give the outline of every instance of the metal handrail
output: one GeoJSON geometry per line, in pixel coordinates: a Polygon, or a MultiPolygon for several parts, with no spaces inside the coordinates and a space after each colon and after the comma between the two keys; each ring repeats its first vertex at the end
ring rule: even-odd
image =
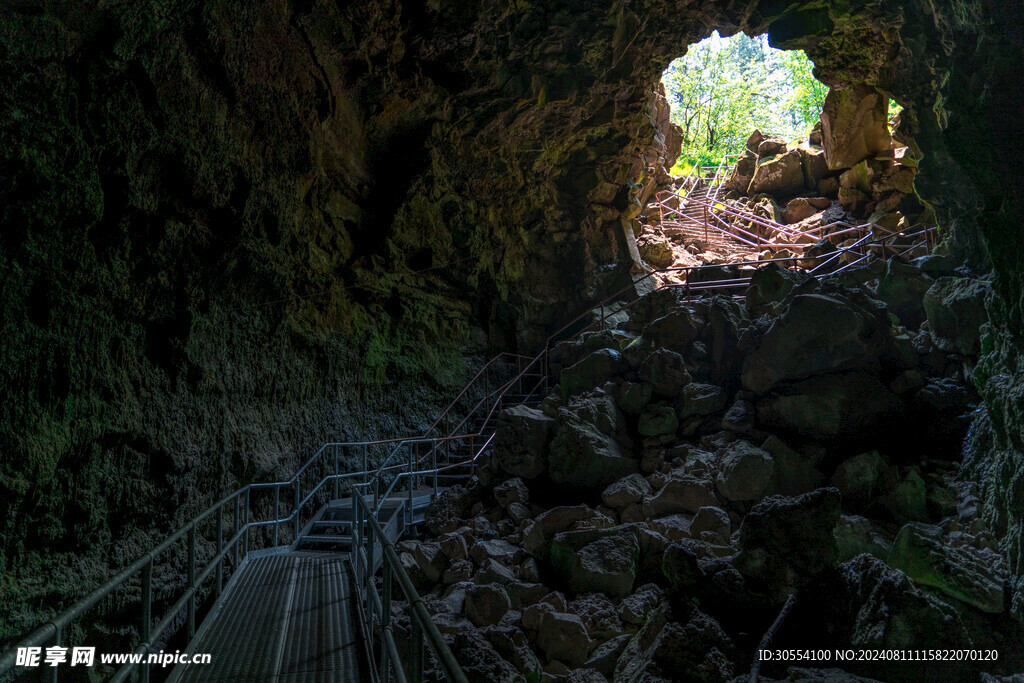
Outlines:
{"type": "Polygon", "coordinates": [[[429,646],[447,679],[459,683],[469,682],[404,569],[392,541],[381,527],[375,514],[357,490],[351,490],[353,504],[352,551],[350,562],[360,609],[370,630],[377,622],[382,636],[383,647],[379,647],[378,657],[368,657],[371,665],[375,666],[375,680],[388,680],[392,671],[398,680],[408,680],[417,683],[423,679],[423,645],[429,646]],[[396,580],[406,600],[410,626],[408,673],[402,663],[394,640],[391,623],[391,608],[392,586],[396,580]],[[378,543],[381,547],[383,575],[383,596],[379,595],[374,575],[374,555],[378,543]]]}

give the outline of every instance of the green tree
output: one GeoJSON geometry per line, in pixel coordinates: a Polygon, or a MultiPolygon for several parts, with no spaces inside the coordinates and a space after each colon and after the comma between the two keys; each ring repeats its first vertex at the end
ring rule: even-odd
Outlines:
{"type": "Polygon", "coordinates": [[[683,57],[674,61],[664,73],[663,80],[674,120],[683,130],[683,148],[681,162],[689,165],[717,163],[726,154],[740,152],[747,137],[757,127],[763,132],[791,138],[804,135],[818,118],[827,88],[814,79],[812,65],[802,52],[784,53],[769,47],[764,36],[751,38],[741,33],[727,40],[715,35],[691,47],[683,57]]]}

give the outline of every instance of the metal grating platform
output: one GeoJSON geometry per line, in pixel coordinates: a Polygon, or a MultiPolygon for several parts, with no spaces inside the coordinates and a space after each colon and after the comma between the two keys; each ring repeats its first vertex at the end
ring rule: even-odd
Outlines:
{"type": "Polygon", "coordinates": [[[358,638],[351,616],[348,581],[344,569],[345,556],[334,553],[298,552],[291,551],[249,558],[229,585],[220,603],[204,622],[189,649],[194,653],[212,653],[211,665],[177,666],[169,681],[258,681],[297,683],[305,681],[359,681],[358,638]]]}

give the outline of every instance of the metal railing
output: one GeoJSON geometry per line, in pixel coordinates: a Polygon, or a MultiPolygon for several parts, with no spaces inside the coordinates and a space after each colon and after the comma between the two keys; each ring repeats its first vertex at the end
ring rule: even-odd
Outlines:
{"type": "MultiPolygon", "coordinates": [[[[23,639],[0,658],[0,675],[14,671],[17,647],[39,647],[66,644],[69,629],[115,591],[127,592],[129,602],[137,603],[138,642],[130,651],[145,656],[160,649],[160,644],[183,631],[190,640],[195,634],[195,618],[201,600],[221,594],[225,580],[235,573],[252,549],[277,546],[300,538],[305,511],[313,510],[308,519],[332,498],[338,499],[342,484],[368,494],[373,485],[373,506],[357,496],[366,512],[376,512],[403,479],[407,483],[410,509],[416,481],[431,476],[436,494],[439,474],[468,477],[494,438],[488,426],[509,392],[518,387],[520,396],[532,396],[547,388],[550,371],[550,351],[555,343],[575,338],[592,329],[604,329],[610,305],[651,277],[659,287],[683,288],[688,296],[749,286],[750,277],[691,283],[689,275],[695,271],[721,269],[721,265],[655,269],[601,300],[548,336],[542,351],[532,358],[502,354],[516,358],[518,373],[492,389],[487,368],[500,361],[492,358],[444,412],[452,414],[458,401],[468,395],[470,384],[485,383],[484,394],[454,428],[463,429],[473,415],[478,415],[481,425],[468,434],[428,436],[441,425],[440,417],[421,437],[324,444],[288,481],[253,483],[236,490],[189,521],[161,543],[80,600],[23,639]],[[162,561],[177,575],[181,584],[177,598],[154,598],[154,570],[162,561]],[[452,458],[451,444],[469,441],[468,458],[452,458]],[[688,275],[684,284],[663,284],[656,277],[672,273],[688,275]],[[169,554],[171,548],[185,547],[185,571],[173,567],[179,554],[169,554]],[[171,603],[158,618],[152,613],[155,603],[171,603]],[[281,517],[281,505],[291,505],[289,515],[281,517]],[[378,486],[391,474],[383,496],[378,486]],[[600,316],[581,326],[583,320],[592,318],[600,305],[600,316]],[[267,514],[267,518],[252,519],[254,511],[267,514]]],[[[921,243],[901,244],[895,240],[923,237],[928,245],[935,228],[924,228],[912,233],[865,234],[852,245],[812,257],[795,257],[731,264],[735,266],[760,266],[770,262],[793,264],[810,260],[819,261],[812,274],[841,259],[846,261],[834,274],[877,256],[877,251],[904,254],[921,247],[921,243]]],[[[149,680],[149,665],[127,663],[118,668],[111,680],[124,681],[138,668],[141,681],[149,680]]],[[[621,305],[619,310],[631,307],[638,297],[621,305]]],[[[52,668],[52,680],[56,680],[58,666],[52,668]]]]}
{"type": "Polygon", "coordinates": [[[429,646],[442,672],[449,681],[464,683],[467,679],[402,566],[391,537],[381,526],[374,511],[355,487],[351,487],[353,523],[351,559],[349,563],[356,595],[358,616],[365,634],[376,634],[377,638],[368,638],[368,662],[373,669],[371,678],[376,681],[388,681],[393,674],[396,681],[418,683],[423,680],[424,662],[424,644],[429,646]],[[393,587],[396,582],[404,598],[410,621],[407,656],[404,663],[396,642],[391,619],[393,587]],[[374,576],[379,565],[383,573],[380,591],[374,576]]]}

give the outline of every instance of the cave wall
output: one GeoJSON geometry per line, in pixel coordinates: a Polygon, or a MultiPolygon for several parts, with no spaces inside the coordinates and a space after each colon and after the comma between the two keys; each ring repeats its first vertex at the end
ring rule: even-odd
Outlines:
{"type": "MultiPolygon", "coordinates": [[[[869,82],[903,103],[918,143],[925,151],[917,190],[935,206],[952,249],[980,268],[994,267],[989,353],[979,377],[989,408],[981,431],[999,458],[983,457],[990,512],[1020,539],[1020,518],[1007,506],[1019,499],[1022,431],[1019,321],[1022,285],[1018,196],[1005,190],[1020,158],[1019,95],[1003,83],[1021,57],[1020,9],[977,1],[769,1],[447,2],[280,0],[57,2],[19,0],[0,14],[0,222],[0,271],[4,294],[0,489],[5,507],[3,563],[24,575],[39,550],[59,547],[74,551],[145,532],[151,507],[177,520],[222,487],[288,466],[326,437],[384,435],[415,426],[462,376],[459,350],[487,335],[495,345],[533,347],[551,325],[598,297],[631,265],[624,230],[667,152],[655,94],[661,71],[691,43],[719,30],[767,33],[775,46],[806,49],[829,85],[869,82]]],[[[141,549],[140,542],[115,545],[113,564],[141,549]]],[[[1023,552],[1011,539],[1011,561],[1023,552]]]]}

